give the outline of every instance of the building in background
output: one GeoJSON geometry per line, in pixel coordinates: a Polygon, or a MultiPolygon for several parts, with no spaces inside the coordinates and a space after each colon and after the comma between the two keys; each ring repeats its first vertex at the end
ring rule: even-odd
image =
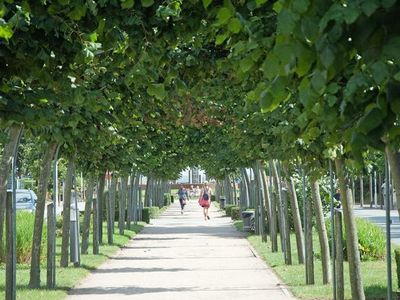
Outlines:
{"type": "Polygon", "coordinates": [[[198,184],[204,183],[207,179],[205,172],[199,168],[188,168],[181,172],[181,176],[180,177],[176,182],[177,183],[198,184]]]}

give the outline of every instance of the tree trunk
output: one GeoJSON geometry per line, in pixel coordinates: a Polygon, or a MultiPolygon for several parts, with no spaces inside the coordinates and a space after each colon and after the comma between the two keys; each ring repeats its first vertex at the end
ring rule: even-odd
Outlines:
{"type": "Polygon", "coordinates": [[[82,229],[82,238],[81,253],[84,254],[88,254],[88,250],[90,226],[90,220],[92,209],[93,196],[94,188],[95,181],[93,177],[89,177],[88,180],[88,184],[86,196],[85,207],[83,224],[82,229]]]}
{"type": "Polygon", "coordinates": [[[271,250],[272,252],[276,252],[278,251],[277,230],[277,221],[276,200],[276,191],[272,191],[273,187],[272,180],[273,180],[272,171],[272,163],[270,160],[269,164],[270,170],[270,181],[271,193],[272,193],[270,198],[271,200],[271,223],[270,227],[271,241],[271,250]]]}
{"type": "Polygon", "coordinates": [[[336,158],[335,161],[337,176],[339,183],[341,194],[341,200],[343,208],[343,217],[345,225],[348,256],[352,299],[357,300],[364,300],[365,298],[362,281],[361,274],[360,258],[358,246],[358,236],[354,216],[352,210],[352,206],[351,191],[348,186],[348,179],[345,173],[344,161],[343,158],[336,158]]]}
{"type": "Polygon", "coordinates": [[[370,196],[370,205],[371,209],[373,205],[373,198],[374,200],[373,191],[373,181],[372,174],[370,174],[369,176],[369,180],[370,196]]]}
{"type": "Polygon", "coordinates": [[[30,275],[29,288],[40,288],[40,258],[42,238],[42,234],[44,218],[44,214],[46,199],[48,183],[51,172],[51,163],[57,147],[57,143],[50,142],[42,158],[39,182],[38,191],[38,196],[35,213],[35,217],[33,235],[32,247],[31,262],[30,275]]]}
{"type": "MultiPolygon", "coordinates": [[[[399,194],[400,188],[400,154],[393,150],[393,148],[389,145],[387,144],[385,148],[385,153],[389,164],[391,169],[392,178],[394,186],[394,188],[396,192],[396,196],[400,198],[400,192],[399,194]]],[[[399,216],[400,218],[400,199],[397,199],[397,208],[399,216]]]]}
{"type": "Polygon", "coordinates": [[[328,239],[323,212],[322,203],[320,196],[319,184],[317,180],[312,182],[312,194],[314,205],[316,217],[316,222],[319,238],[321,254],[322,271],[323,279],[323,284],[327,284],[331,282],[330,263],[330,256],[328,239]]]}
{"type": "Polygon", "coordinates": [[[268,227],[270,230],[271,226],[271,202],[269,188],[265,171],[265,169],[266,168],[262,167],[261,174],[263,188],[264,192],[265,206],[267,216],[266,216],[268,224],[268,227]]]}
{"type": "Polygon", "coordinates": [[[363,207],[364,205],[364,190],[363,175],[360,175],[359,179],[360,183],[360,207],[363,207]]]}
{"type": "Polygon", "coordinates": [[[70,218],[71,196],[71,191],[73,182],[74,166],[74,162],[71,158],[68,163],[67,173],[66,177],[65,186],[65,196],[63,206],[63,215],[62,238],[61,254],[60,265],[62,267],[68,267],[69,258],[68,254],[69,254],[70,230],[70,218]]]}
{"type": "Polygon", "coordinates": [[[296,238],[296,242],[298,257],[299,264],[304,264],[304,242],[303,244],[304,238],[302,228],[301,218],[296,191],[294,179],[290,176],[289,171],[286,165],[284,168],[287,178],[289,178],[289,181],[285,181],[288,187],[291,209],[292,213],[296,238]]]}
{"type": "Polygon", "coordinates": [[[122,235],[124,234],[125,220],[126,202],[127,190],[127,186],[128,178],[126,177],[122,177],[121,180],[121,188],[119,200],[119,217],[118,221],[119,229],[119,234],[122,235]]]}
{"type": "Polygon", "coordinates": [[[276,163],[273,159],[272,164],[272,168],[273,180],[276,198],[279,200],[277,202],[276,200],[277,214],[277,218],[280,237],[281,245],[282,250],[284,250],[284,231],[283,227],[282,210],[282,202],[281,187],[281,183],[276,164],[276,163]]]}
{"type": "MultiPolygon", "coordinates": [[[[129,230],[131,230],[132,215],[133,204],[132,206],[133,196],[133,190],[134,178],[134,174],[133,172],[130,176],[129,184],[128,189],[127,209],[126,228],[129,230]]],[[[149,195],[148,197],[149,205],[151,205],[153,195],[154,195],[152,191],[151,192],[153,180],[152,179],[149,183],[148,181],[149,187],[148,189],[149,195]]]]}
{"type": "MultiPolygon", "coordinates": [[[[145,206],[149,207],[150,205],[151,207],[150,200],[151,194],[150,196],[151,190],[151,181],[152,181],[151,177],[148,177],[147,179],[145,191],[145,206]]],[[[128,200],[127,200],[128,202],[130,201],[128,200]]]]}
{"type": "Polygon", "coordinates": [[[246,168],[243,168],[242,172],[244,181],[245,183],[245,190],[246,204],[246,208],[249,208],[250,206],[250,195],[249,191],[250,183],[249,178],[247,173],[246,168]]]}
{"type": "Polygon", "coordinates": [[[303,170],[302,179],[303,183],[303,190],[304,212],[304,226],[305,232],[304,236],[305,240],[305,254],[306,284],[315,284],[314,275],[314,256],[313,247],[312,224],[312,202],[307,198],[306,189],[306,180],[305,175],[303,170]]]}
{"type": "Polygon", "coordinates": [[[7,190],[8,179],[11,171],[11,167],[12,157],[16,155],[17,151],[22,128],[20,125],[12,125],[8,130],[8,140],[4,147],[3,152],[0,163],[0,261],[4,261],[4,245],[3,236],[4,230],[7,190]]]}
{"type": "Polygon", "coordinates": [[[98,209],[98,243],[99,245],[103,244],[103,225],[104,215],[105,195],[105,186],[106,180],[105,176],[106,172],[104,171],[100,176],[99,181],[99,185],[97,201],[98,209]]]}
{"type": "MultiPolygon", "coordinates": [[[[110,180],[107,180],[107,184],[108,188],[106,202],[106,209],[107,229],[107,241],[109,245],[112,245],[113,243],[113,226],[112,221],[113,223],[112,212],[113,212],[112,201],[113,193],[110,180]]],[[[111,176],[114,177],[114,175],[111,176]]]]}

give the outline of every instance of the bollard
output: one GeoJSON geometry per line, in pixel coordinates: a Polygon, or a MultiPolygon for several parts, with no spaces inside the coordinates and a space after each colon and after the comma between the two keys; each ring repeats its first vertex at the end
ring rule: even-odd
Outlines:
{"type": "Polygon", "coordinates": [[[70,224],[70,260],[74,265],[75,266],[79,266],[80,264],[79,241],[79,229],[78,225],[79,221],[79,218],[77,218],[77,211],[78,209],[75,201],[75,203],[71,205],[70,224]]]}
{"type": "Polygon", "coordinates": [[[225,197],[222,197],[221,195],[220,200],[220,208],[223,209],[225,208],[225,199],[226,201],[225,197]]]}

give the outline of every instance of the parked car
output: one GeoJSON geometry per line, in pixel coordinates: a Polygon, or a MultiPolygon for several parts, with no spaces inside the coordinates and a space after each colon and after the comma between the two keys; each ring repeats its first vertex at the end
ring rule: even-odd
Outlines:
{"type": "MultiPolygon", "coordinates": [[[[24,189],[17,189],[16,192],[16,209],[19,210],[27,210],[33,212],[35,211],[36,207],[37,196],[36,195],[32,190],[24,189]]],[[[8,190],[9,193],[12,190],[8,190]]]]}

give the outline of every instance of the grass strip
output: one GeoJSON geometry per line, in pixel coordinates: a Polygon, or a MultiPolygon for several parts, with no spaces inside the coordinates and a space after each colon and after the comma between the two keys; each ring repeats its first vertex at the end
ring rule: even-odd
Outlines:
{"type": "MultiPolygon", "coordinates": [[[[136,225],[132,225],[132,230],[125,229],[124,235],[114,234],[114,244],[110,245],[106,244],[100,245],[100,255],[92,255],[92,244],[90,243],[87,255],[81,255],[81,263],[80,267],[75,267],[71,266],[66,268],[60,268],[61,237],[57,237],[57,252],[56,259],[57,263],[56,276],[56,288],[51,290],[46,289],[46,263],[44,261],[41,267],[41,280],[42,288],[33,290],[28,288],[30,268],[30,264],[17,264],[17,299],[41,300],[46,299],[56,300],[65,298],[69,290],[79,283],[79,281],[86,277],[91,271],[95,269],[116,253],[121,248],[127,244],[135,235],[141,231],[146,223],[140,222],[136,225]]],[[[5,265],[0,265],[0,298],[5,299],[5,265]]],[[[107,230],[105,222],[103,225],[103,241],[107,242],[107,230]]],[[[92,237],[90,234],[89,241],[92,241],[92,237]]],[[[116,222],[116,230],[118,225],[116,222]]]]}
{"type": "MultiPolygon", "coordinates": [[[[322,273],[318,236],[314,230],[313,234],[315,277],[315,285],[305,285],[305,266],[298,264],[295,235],[291,233],[291,244],[293,265],[285,265],[283,253],[279,251],[274,253],[271,250],[271,242],[263,243],[260,237],[253,234],[247,235],[247,238],[260,257],[269,265],[278,276],[288,287],[295,296],[302,299],[333,299],[333,289],[332,284],[326,285],[322,284],[322,273]]],[[[381,260],[377,261],[365,261],[361,262],[362,276],[365,294],[367,299],[386,299],[387,280],[386,269],[386,261],[381,260]]],[[[351,294],[349,276],[348,263],[344,262],[345,293],[345,299],[351,299],[351,294]]],[[[399,293],[395,269],[395,262],[393,258],[392,263],[393,285],[394,293],[399,293]]],[[[235,226],[239,231],[243,231],[243,221],[234,221],[235,226]]],[[[278,245],[280,245],[279,237],[278,239],[278,245]]]]}

